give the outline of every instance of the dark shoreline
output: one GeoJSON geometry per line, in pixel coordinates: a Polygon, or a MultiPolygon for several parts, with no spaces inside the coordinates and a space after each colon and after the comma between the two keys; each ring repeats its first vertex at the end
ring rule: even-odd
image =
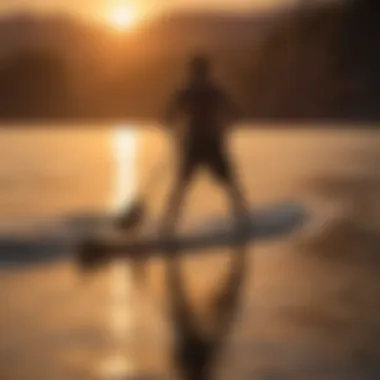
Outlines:
{"type": "MultiPolygon", "coordinates": [[[[317,119],[293,120],[289,119],[285,120],[273,119],[248,119],[238,123],[230,129],[235,130],[277,130],[281,131],[302,130],[312,129],[313,130],[373,130],[380,129],[380,120],[353,120],[331,119],[317,119]]],[[[87,119],[81,118],[79,119],[50,119],[32,120],[28,119],[12,120],[0,120],[0,129],[4,129],[45,128],[49,129],[54,128],[73,128],[74,126],[80,128],[108,128],[111,126],[132,126],[139,129],[150,129],[165,130],[157,120],[148,118],[114,119],[87,119]]]]}

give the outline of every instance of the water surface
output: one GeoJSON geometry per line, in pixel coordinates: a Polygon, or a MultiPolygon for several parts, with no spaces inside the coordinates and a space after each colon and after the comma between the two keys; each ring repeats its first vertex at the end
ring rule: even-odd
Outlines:
{"type": "MultiPolygon", "coordinates": [[[[285,131],[276,129],[237,132],[234,136],[231,147],[246,194],[251,202],[263,204],[286,198],[304,202],[314,211],[315,219],[307,229],[287,239],[251,246],[248,265],[249,273],[237,319],[215,366],[217,378],[300,379],[376,379],[380,377],[378,340],[380,329],[378,274],[380,266],[379,211],[380,134],[374,131],[329,131],[325,129],[285,131]]],[[[132,374],[150,378],[168,375],[172,331],[166,310],[167,302],[163,264],[158,260],[149,264],[148,291],[143,296],[135,291],[127,267],[116,265],[88,278],[77,272],[69,254],[61,260],[46,264],[0,269],[0,376],[5,379],[92,379],[111,375],[132,374]]],[[[25,226],[58,219],[63,215],[111,211],[128,201],[135,191],[144,192],[149,210],[156,217],[162,210],[172,175],[173,159],[159,131],[146,129],[138,134],[136,164],[130,166],[119,127],[78,129],[72,128],[2,130],[0,141],[1,160],[0,165],[0,232],[4,237],[25,226]]],[[[201,318],[207,308],[207,301],[222,279],[228,265],[227,250],[219,256],[187,260],[183,263],[191,297],[201,318]]],[[[214,212],[228,212],[223,192],[202,174],[189,192],[182,227],[186,228],[187,222],[200,219],[214,212]]]]}

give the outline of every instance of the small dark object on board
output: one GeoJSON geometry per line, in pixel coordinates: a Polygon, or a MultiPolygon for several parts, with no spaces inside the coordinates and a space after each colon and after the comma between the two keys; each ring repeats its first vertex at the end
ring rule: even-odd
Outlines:
{"type": "Polygon", "coordinates": [[[124,212],[118,217],[115,222],[116,228],[127,231],[136,228],[140,226],[144,220],[145,210],[144,204],[140,201],[137,200],[124,212]]]}

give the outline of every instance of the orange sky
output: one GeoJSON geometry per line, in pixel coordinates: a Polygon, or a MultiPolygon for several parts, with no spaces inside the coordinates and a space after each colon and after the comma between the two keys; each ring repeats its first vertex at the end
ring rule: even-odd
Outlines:
{"type": "Polygon", "coordinates": [[[3,11],[27,8],[42,10],[53,9],[66,9],[83,14],[87,14],[91,13],[100,14],[107,11],[113,7],[117,7],[124,3],[127,5],[131,4],[135,7],[139,8],[141,13],[150,13],[159,11],[164,9],[175,8],[206,9],[204,8],[213,9],[242,10],[254,7],[264,7],[295,2],[297,0],[0,0],[0,6],[3,11]]]}

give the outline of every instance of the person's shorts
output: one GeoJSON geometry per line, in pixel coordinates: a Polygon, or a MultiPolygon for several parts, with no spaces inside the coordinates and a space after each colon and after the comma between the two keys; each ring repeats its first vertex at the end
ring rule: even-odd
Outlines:
{"type": "Polygon", "coordinates": [[[232,169],[224,138],[219,136],[205,137],[190,137],[181,143],[179,154],[181,158],[180,167],[180,178],[183,180],[189,180],[196,170],[203,168],[207,168],[216,179],[223,181],[227,181],[231,180],[232,174],[232,169]]]}

